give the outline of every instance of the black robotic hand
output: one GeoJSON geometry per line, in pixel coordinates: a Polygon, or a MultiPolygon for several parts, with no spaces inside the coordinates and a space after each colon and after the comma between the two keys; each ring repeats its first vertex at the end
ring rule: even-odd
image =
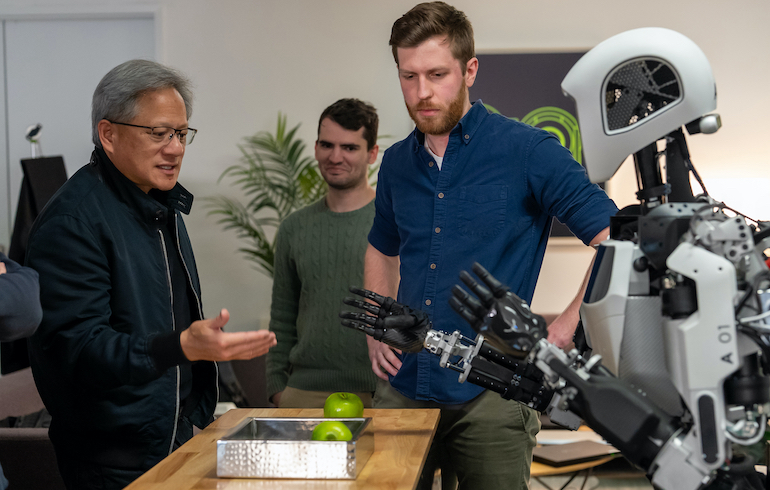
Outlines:
{"type": "Polygon", "coordinates": [[[505,353],[522,359],[529,353],[536,342],[547,335],[546,323],[541,315],[533,314],[525,301],[509,291],[509,288],[498,281],[483,267],[478,263],[474,263],[471,270],[479,277],[486,287],[482,286],[465,271],[460,272],[460,279],[479,299],[474,298],[458,285],[454,286],[449,303],[453,310],[469,323],[474,330],[482,335],[495,347],[505,353]]]}
{"type": "Polygon", "coordinates": [[[427,314],[420,310],[412,309],[397,302],[392,298],[383,296],[368,290],[350,286],[350,292],[375,302],[375,304],[351,297],[344,298],[343,303],[361,309],[366,313],[344,311],[340,312],[341,322],[343,326],[359,330],[388,345],[405,352],[420,352],[423,348],[423,344],[427,333],[432,326],[427,314]]]}

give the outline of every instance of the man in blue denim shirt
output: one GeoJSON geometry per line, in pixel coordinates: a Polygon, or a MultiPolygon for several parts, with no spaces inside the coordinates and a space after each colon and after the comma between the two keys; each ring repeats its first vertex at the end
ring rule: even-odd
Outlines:
{"type": "MultiPolygon", "coordinates": [[[[463,13],[442,2],[419,4],[394,24],[390,40],[406,105],[418,129],[385,152],[377,186],[376,213],[365,261],[365,287],[430,314],[435,329],[475,337],[475,332],[447,306],[452,286],[458,282],[459,272],[477,260],[521,298],[531,301],[544,254],[552,216],[559,218],[586,244],[596,245],[608,236],[609,217],[618,210],[599,187],[589,182],[584,170],[554,136],[544,131],[487,112],[480,100],[471,105],[468,89],[474,83],[479,64],[474,55],[472,27],[463,13]]],[[[373,370],[384,382],[379,383],[374,402],[376,408],[441,407],[440,425],[419,488],[430,488],[435,467],[441,465],[443,479],[452,480],[455,472],[461,488],[527,488],[532,449],[539,426],[537,413],[471,384],[458,384],[456,372],[440,368],[437,357],[426,352],[405,355],[367,336],[373,370]]],[[[570,342],[579,314],[582,291],[549,329],[549,340],[563,347],[570,342]]]]}

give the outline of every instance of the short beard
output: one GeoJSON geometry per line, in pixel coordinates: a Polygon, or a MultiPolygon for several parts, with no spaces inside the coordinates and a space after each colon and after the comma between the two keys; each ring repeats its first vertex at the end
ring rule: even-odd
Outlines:
{"type": "Polygon", "coordinates": [[[435,108],[430,103],[423,101],[419,102],[414,108],[406,104],[411,119],[415,122],[416,126],[422,133],[436,136],[448,134],[457,124],[462,118],[466,99],[465,94],[465,86],[461,85],[460,89],[455,98],[449,104],[444,114],[437,118],[426,121],[418,120],[417,111],[421,110],[435,108]]]}

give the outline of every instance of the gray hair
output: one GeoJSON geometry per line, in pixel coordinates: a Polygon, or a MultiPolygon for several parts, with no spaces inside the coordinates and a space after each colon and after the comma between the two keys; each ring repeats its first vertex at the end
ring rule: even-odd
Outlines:
{"type": "Polygon", "coordinates": [[[92,102],[92,138],[95,146],[102,148],[98,133],[98,123],[103,119],[121,122],[131,121],[138,113],[138,101],[146,92],[167,88],[174,88],[181,96],[185,104],[187,118],[191,118],[192,110],[192,94],[190,81],[183,75],[177,71],[153,61],[136,59],[125,62],[109,71],[99,83],[94,92],[92,102]]]}

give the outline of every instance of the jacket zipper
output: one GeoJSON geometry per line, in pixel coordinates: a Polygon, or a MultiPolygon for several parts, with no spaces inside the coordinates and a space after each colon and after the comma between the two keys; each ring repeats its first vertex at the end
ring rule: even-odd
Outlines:
{"type": "MultiPolygon", "coordinates": [[[[199,315],[199,319],[203,320],[204,316],[201,307],[201,302],[192,281],[192,278],[181,249],[179,234],[179,224],[177,220],[177,212],[173,210],[174,224],[174,229],[178,253],[187,277],[188,282],[196,300],[196,305],[199,315]]],[[[216,400],[219,401],[219,393],[218,378],[219,380],[218,364],[214,362],[216,376],[215,377],[216,400]]]]}
{"type": "MultiPolygon", "coordinates": [[[[181,374],[179,366],[175,366],[176,376],[176,389],[174,422],[171,441],[168,453],[170,455],[173,451],[174,444],[178,428],[180,404],[180,392],[181,374]]],[[[171,311],[172,319],[172,330],[176,330],[173,305],[173,289],[168,256],[163,235],[159,228],[158,231],[161,247],[165,263],[167,280],[170,294],[171,311]]]]}

